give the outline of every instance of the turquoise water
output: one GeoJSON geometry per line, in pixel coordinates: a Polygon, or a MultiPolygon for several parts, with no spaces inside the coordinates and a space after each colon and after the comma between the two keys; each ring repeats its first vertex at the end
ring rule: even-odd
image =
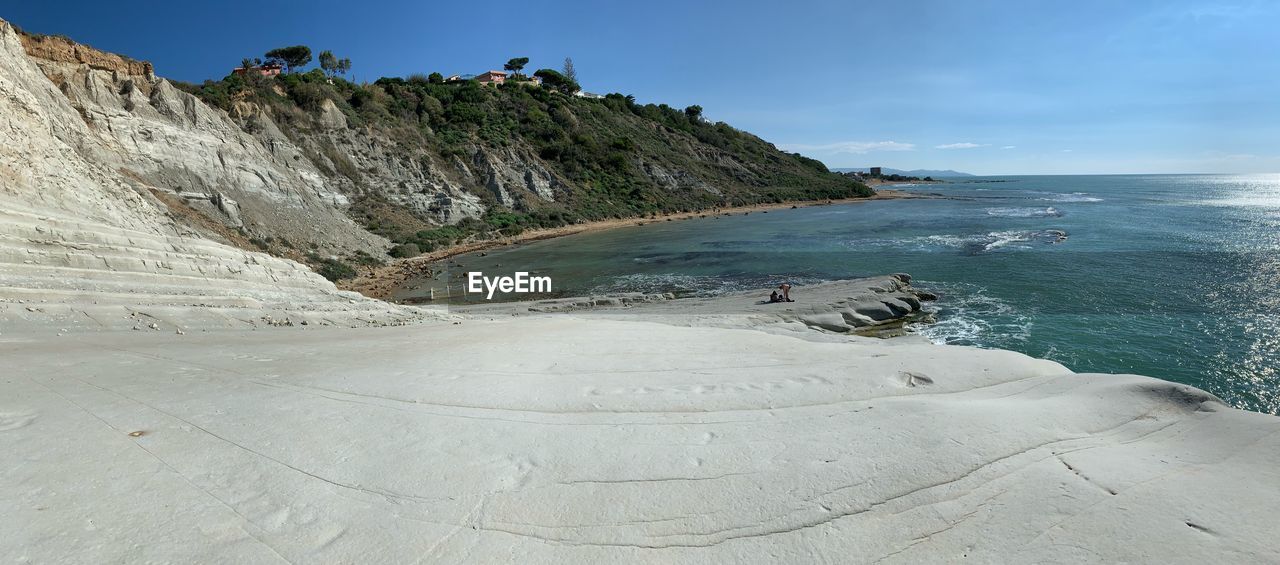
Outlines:
{"type": "Polygon", "coordinates": [[[899,272],[912,273],[918,287],[938,292],[938,323],[918,330],[935,342],[1009,349],[1058,361],[1076,371],[1147,374],[1204,388],[1240,408],[1277,414],[1280,402],[1280,176],[1050,176],[981,178],[905,189],[947,195],[946,199],[868,202],[679,221],[557,239],[459,259],[459,269],[499,273],[526,270],[551,276],[558,294],[611,291],[670,291],[705,294],[775,286],[782,279],[798,283],[899,272]]]}

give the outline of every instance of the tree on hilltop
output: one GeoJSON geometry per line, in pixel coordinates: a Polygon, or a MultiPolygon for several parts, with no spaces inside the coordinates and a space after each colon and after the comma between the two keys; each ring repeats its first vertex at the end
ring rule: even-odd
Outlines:
{"type": "Polygon", "coordinates": [[[573,61],[571,57],[566,57],[561,72],[564,76],[571,81],[577,83],[578,79],[573,61]]]}
{"type": "Polygon", "coordinates": [[[550,69],[540,69],[534,73],[534,76],[542,79],[543,85],[551,89],[568,94],[572,94],[580,90],[579,86],[576,82],[569,79],[560,72],[550,69]]]}
{"type": "Polygon", "coordinates": [[[700,121],[703,113],[703,108],[699,105],[692,105],[685,108],[684,112],[688,118],[692,121],[700,121]]]}
{"type": "Polygon", "coordinates": [[[296,45],[274,49],[265,53],[265,57],[271,62],[275,62],[284,65],[287,71],[291,72],[311,62],[312,56],[311,49],[304,45],[296,45]]]}
{"type": "Polygon", "coordinates": [[[344,74],[350,70],[351,63],[349,58],[338,59],[330,50],[320,52],[318,61],[321,68],[325,73],[331,76],[335,76],[339,74],[344,74]]]}
{"type": "Polygon", "coordinates": [[[512,78],[523,77],[520,73],[529,61],[528,57],[511,58],[504,66],[504,70],[512,72],[512,78]]]}
{"type": "Polygon", "coordinates": [[[318,57],[319,65],[324,72],[329,75],[336,75],[338,67],[338,59],[331,51],[325,50],[320,53],[318,57]]]}

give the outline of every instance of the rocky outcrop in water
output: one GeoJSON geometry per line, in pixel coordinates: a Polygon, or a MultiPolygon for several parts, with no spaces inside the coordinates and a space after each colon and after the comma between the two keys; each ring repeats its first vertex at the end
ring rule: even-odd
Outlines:
{"type": "Polygon", "coordinates": [[[892,337],[906,333],[909,324],[933,322],[933,316],[922,304],[937,298],[933,293],[912,288],[910,274],[900,273],[886,276],[836,281],[794,287],[791,291],[795,302],[770,302],[766,300],[768,290],[732,293],[718,296],[677,298],[672,293],[656,294],[630,293],[522,302],[472,305],[455,307],[455,311],[475,315],[495,315],[569,313],[614,319],[636,319],[683,326],[749,328],[773,332],[811,334],[816,331],[822,334],[892,337]]]}

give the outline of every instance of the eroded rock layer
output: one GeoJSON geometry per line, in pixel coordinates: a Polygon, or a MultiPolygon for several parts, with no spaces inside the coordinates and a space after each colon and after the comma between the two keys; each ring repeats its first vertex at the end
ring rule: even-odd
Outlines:
{"type": "MultiPolygon", "coordinates": [[[[214,242],[175,221],[168,207],[131,177],[124,168],[129,149],[95,130],[105,128],[123,129],[127,124],[83,116],[24,52],[17,31],[0,20],[0,297],[6,332],[20,328],[93,329],[179,329],[197,327],[235,327],[290,322],[349,324],[401,322],[421,315],[417,311],[395,307],[335,289],[332,284],[299,263],[214,242]]],[[[206,157],[217,159],[217,152],[193,150],[182,155],[196,162],[206,157]]],[[[94,75],[83,75],[87,89],[99,88],[94,75]]],[[[165,92],[162,83],[152,94],[165,92]]]]}

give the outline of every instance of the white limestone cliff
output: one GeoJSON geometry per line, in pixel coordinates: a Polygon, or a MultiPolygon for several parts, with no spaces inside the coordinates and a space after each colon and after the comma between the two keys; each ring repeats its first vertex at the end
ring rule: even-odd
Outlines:
{"type": "MultiPolygon", "coordinates": [[[[0,300],[6,331],[19,327],[97,328],[162,327],[170,330],[194,327],[247,327],[284,320],[334,324],[400,322],[421,314],[342,291],[300,263],[209,241],[174,221],[169,210],[124,173],[131,150],[118,144],[121,137],[103,135],[95,129],[108,128],[148,131],[157,145],[142,154],[156,156],[160,146],[179,146],[157,123],[82,116],[24,51],[16,30],[0,19],[0,300]]],[[[215,149],[188,145],[171,156],[203,164],[219,158],[215,149]]],[[[106,88],[92,76],[82,75],[88,89],[106,88]]],[[[155,87],[161,99],[169,88],[163,81],[155,87]]],[[[234,205],[220,195],[217,199],[230,211],[234,205]]],[[[197,112],[188,119],[211,120],[197,112]]],[[[303,204],[307,197],[293,195],[303,204]]]]}

